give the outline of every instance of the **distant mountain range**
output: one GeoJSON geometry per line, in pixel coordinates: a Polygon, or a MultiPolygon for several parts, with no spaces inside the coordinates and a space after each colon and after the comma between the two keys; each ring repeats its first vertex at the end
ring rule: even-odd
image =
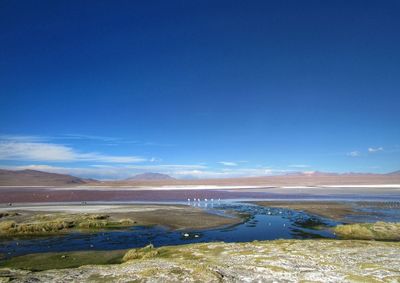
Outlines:
{"type": "Polygon", "coordinates": [[[149,172],[147,173],[139,174],[134,176],[127,179],[126,179],[127,181],[136,180],[174,180],[176,179],[166,174],[156,173],[149,172]]]}
{"type": "Polygon", "coordinates": [[[306,172],[294,172],[284,175],[236,178],[214,179],[197,179],[187,180],[177,179],[165,174],[151,172],[140,174],[124,180],[104,181],[99,181],[92,179],[86,179],[68,175],[44,172],[33,170],[23,170],[17,171],[0,169],[0,186],[63,186],[86,185],[103,185],[108,186],[130,185],[134,186],[159,185],[227,185],[244,186],[253,185],[276,186],[293,186],[340,185],[386,184],[400,184],[400,170],[385,174],[361,173],[334,173],[314,171],[306,172]]]}
{"type": "Polygon", "coordinates": [[[375,175],[383,176],[386,175],[395,175],[400,174],[400,170],[384,174],[369,173],[351,172],[340,173],[330,172],[313,171],[297,172],[290,172],[282,175],[285,176],[315,176],[313,177],[320,176],[356,176],[375,175]]]}

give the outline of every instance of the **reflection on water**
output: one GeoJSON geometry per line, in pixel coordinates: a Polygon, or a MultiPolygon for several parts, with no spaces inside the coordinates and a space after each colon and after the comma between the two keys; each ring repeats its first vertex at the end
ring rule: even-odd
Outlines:
{"type": "MultiPolygon", "coordinates": [[[[227,211],[233,211],[242,215],[246,215],[246,220],[238,225],[206,230],[172,231],[160,226],[146,227],[133,227],[127,230],[111,231],[104,231],[90,234],[82,233],[76,233],[60,236],[37,238],[24,238],[4,239],[0,241],[0,252],[8,257],[30,253],[81,250],[111,250],[141,247],[151,243],[155,246],[174,245],[190,243],[218,241],[231,242],[244,242],[258,240],[324,238],[335,238],[328,228],[337,225],[337,222],[312,215],[287,209],[262,207],[257,205],[232,202],[222,202],[214,201],[206,205],[211,213],[223,214],[227,211]]],[[[386,220],[400,219],[398,210],[392,210],[386,206],[375,208],[359,206],[369,212],[368,215],[363,215],[361,221],[373,221],[378,212],[386,220]]],[[[191,205],[206,207],[201,202],[191,203],[191,205]]]]}

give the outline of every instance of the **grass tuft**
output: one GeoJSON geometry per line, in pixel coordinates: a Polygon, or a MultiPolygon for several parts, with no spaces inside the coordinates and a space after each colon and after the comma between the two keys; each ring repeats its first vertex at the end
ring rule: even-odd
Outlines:
{"type": "Polygon", "coordinates": [[[152,244],[149,245],[143,248],[135,249],[128,250],[128,251],[121,260],[124,262],[132,260],[145,259],[153,258],[159,255],[159,253],[157,249],[156,250],[152,244]]]}
{"type": "Polygon", "coordinates": [[[24,222],[19,222],[8,220],[0,221],[0,236],[31,235],[43,235],[57,233],[67,232],[70,230],[85,230],[115,228],[119,228],[132,226],[135,222],[130,219],[112,220],[108,215],[86,214],[71,214],[67,215],[59,214],[52,215],[48,214],[43,214],[39,215],[35,215],[29,219],[25,219],[24,222]]]}

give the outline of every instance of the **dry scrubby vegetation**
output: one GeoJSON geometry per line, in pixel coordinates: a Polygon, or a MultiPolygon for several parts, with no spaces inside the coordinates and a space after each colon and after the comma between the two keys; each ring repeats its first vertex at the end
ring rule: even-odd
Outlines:
{"type": "Polygon", "coordinates": [[[333,228],[334,233],[341,238],[348,239],[373,240],[393,240],[397,241],[400,240],[400,223],[380,222],[374,223],[361,223],[344,225],[340,225],[333,228]]]}
{"type": "Polygon", "coordinates": [[[18,222],[14,220],[0,221],[0,236],[25,235],[36,235],[58,233],[66,232],[70,230],[93,229],[98,229],[117,228],[121,227],[132,226],[135,222],[130,219],[113,220],[107,215],[99,214],[68,214],[70,215],[54,214],[51,215],[48,214],[44,215],[36,215],[22,222],[18,222]]]}

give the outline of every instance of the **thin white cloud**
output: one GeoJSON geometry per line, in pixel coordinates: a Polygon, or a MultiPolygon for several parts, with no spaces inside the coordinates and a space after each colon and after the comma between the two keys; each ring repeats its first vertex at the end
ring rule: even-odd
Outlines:
{"type": "Polygon", "coordinates": [[[75,153],[71,148],[64,146],[53,144],[43,143],[21,142],[0,142],[0,160],[15,160],[38,161],[74,161],[76,158],[75,153]]]}
{"type": "Polygon", "coordinates": [[[63,139],[68,139],[87,140],[95,140],[107,142],[116,142],[122,139],[120,139],[120,138],[104,136],[89,135],[81,134],[65,134],[56,138],[63,139]]]}
{"type": "Polygon", "coordinates": [[[358,151],[354,151],[347,153],[347,155],[352,157],[356,157],[360,156],[360,152],[358,151]]]}
{"type": "Polygon", "coordinates": [[[62,134],[64,135],[56,136],[52,137],[52,139],[73,140],[95,141],[99,141],[104,142],[108,145],[130,144],[141,146],[157,146],[164,147],[175,146],[171,144],[156,143],[158,142],[141,141],[128,139],[127,139],[119,137],[99,136],[95,135],[77,134],[62,134]]]}
{"type": "Polygon", "coordinates": [[[375,148],[372,147],[368,148],[368,152],[373,153],[385,150],[382,148],[384,147],[379,147],[375,148]]]}
{"type": "Polygon", "coordinates": [[[170,147],[175,146],[174,144],[153,142],[151,141],[141,141],[123,138],[119,137],[101,136],[84,134],[74,133],[65,134],[48,136],[32,135],[24,135],[4,134],[0,133],[0,141],[26,142],[40,142],[55,143],[58,141],[67,141],[78,140],[90,142],[95,142],[111,146],[114,146],[122,144],[130,144],[138,146],[145,146],[166,147],[170,147]]]}
{"type": "Polygon", "coordinates": [[[147,159],[141,157],[135,156],[121,156],[107,155],[96,153],[77,153],[75,155],[76,157],[76,161],[93,161],[111,163],[137,163],[147,161],[147,159]]]}
{"type": "Polygon", "coordinates": [[[228,168],[220,170],[187,170],[177,171],[173,172],[173,176],[180,178],[225,178],[246,177],[253,177],[273,175],[278,175],[290,172],[292,171],[287,170],[283,170],[267,168],[228,168]]]}
{"type": "Polygon", "coordinates": [[[145,170],[162,171],[166,171],[170,170],[171,171],[180,170],[201,169],[205,169],[208,167],[207,166],[195,164],[161,164],[157,165],[128,165],[124,166],[124,168],[135,169],[145,170]]]}
{"type": "Polygon", "coordinates": [[[0,141],[0,160],[38,161],[59,162],[67,162],[90,161],[112,163],[133,163],[147,161],[144,158],[135,156],[121,156],[107,155],[95,152],[83,153],[75,151],[73,148],[66,146],[57,144],[38,142],[26,142],[4,141],[0,141]]]}
{"type": "Polygon", "coordinates": [[[4,141],[23,142],[42,142],[48,140],[48,137],[31,135],[16,135],[4,134],[0,134],[0,141],[4,141]]]}
{"type": "Polygon", "coordinates": [[[234,162],[225,161],[221,161],[217,163],[224,165],[225,166],[238,166],[238,163],[234,162]]]}
{"type": "Polygon", "coordinates": [[[301,164],[291,164],[293,165],[289,165],[288,167],[295,168],[309,168],[310,166],[309,165],[301,164]]]}

